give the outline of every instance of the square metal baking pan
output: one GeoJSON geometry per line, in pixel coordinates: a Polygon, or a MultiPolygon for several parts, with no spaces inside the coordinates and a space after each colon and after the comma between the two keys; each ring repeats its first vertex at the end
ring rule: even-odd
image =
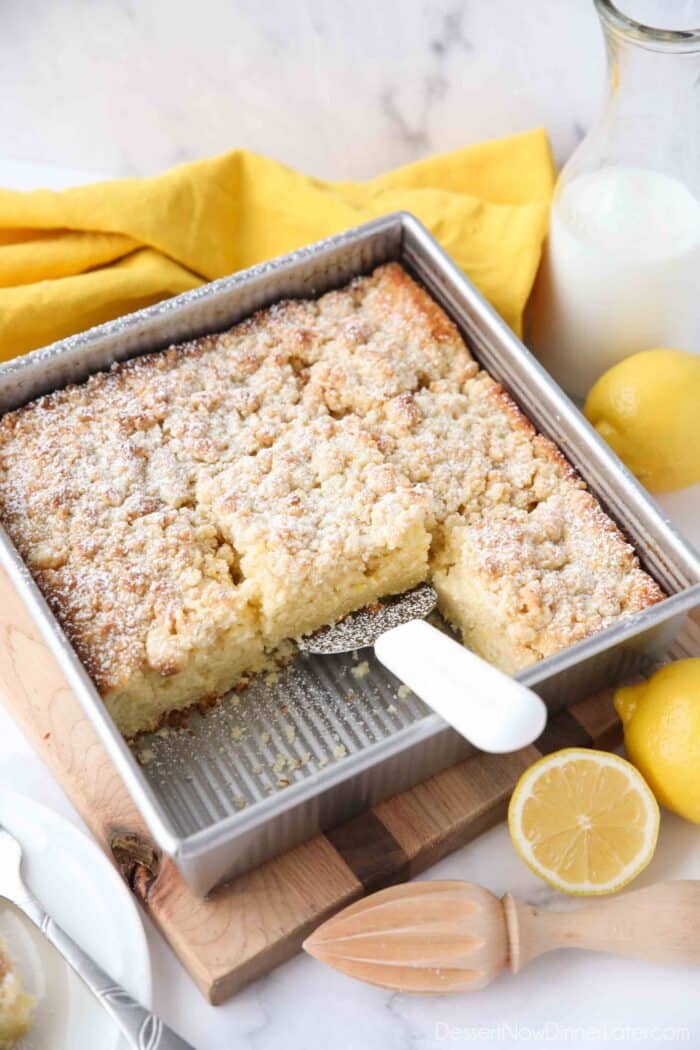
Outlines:
{"type": "MultiPolygon", "coordinates": [[[[369,657],[300,657],[275,680],[260,678],[241,695],[234,694],[205,714],[192,713],[187,731],[150,734],[129,747],[114,726],[94,686],[4,530],[0,529],[0,558],[95,727],[161,849],[172,856],[192,888],[200,894],[322,830],[456,762],[471,751],[468,745],[369,657]]],[[[646,671],[665,654],[690,609],[700,604],[700,559],[538,363],[414,217],[399,212],[45,348],[0,367],[0,413],[130,357],[227,327],[280,298],[316,296],[388,260],[400,260],[458,324],[475,357],[512,395],[532,422],[558,445],[631,540],[645,566],[669,595],[666,600],[528,669],[519,676],[555,710],[637,671],[646,671]]]]}

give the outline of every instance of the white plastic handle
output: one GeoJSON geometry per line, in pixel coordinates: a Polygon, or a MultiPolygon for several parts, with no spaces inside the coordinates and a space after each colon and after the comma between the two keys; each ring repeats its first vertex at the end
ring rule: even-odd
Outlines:
{"type": "Polygon", "coordinates": [[[543,702],[534,692],[494,667],[423,620],[414,620],[385,632],[375,643],[375,652],[379,660],[459,733],[481,750],[496,753],[511,752],[532,743],[543,731],[547,717],[547,710],[543,702]]]}

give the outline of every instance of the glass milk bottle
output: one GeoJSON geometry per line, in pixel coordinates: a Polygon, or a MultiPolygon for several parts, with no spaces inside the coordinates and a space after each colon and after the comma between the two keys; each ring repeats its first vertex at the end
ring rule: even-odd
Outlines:
{"type": "MultiPolygon", "coordinates": [[[[608,61],[608,87],[601,115],[561,172],[552,204],[549,239],[531,304],[528,342],[542,363],[571,395],[582,400],[599,375],[633,352],[658,347],[700,351],[700,29],[658,29],[629,18],[630,0],[593,0],[604,30],[608,61]]],[[[700,24],[700,3],[662,0],[644,5],[643,11],[659,18],[683,17],[686,25],[700,24]]]]}

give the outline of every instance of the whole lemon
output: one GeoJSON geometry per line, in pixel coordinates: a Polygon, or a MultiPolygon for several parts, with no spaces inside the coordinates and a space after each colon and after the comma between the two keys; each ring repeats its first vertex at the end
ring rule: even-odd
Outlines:
{"type": "Polygon", "coordinates": [[[673,349],[651,349],[630,356],[603,374],[590,391],[584,407],[585,415],[628,467],[651,492],[671,491],[700,481],[700,355],[673,349]]]}
{"type": "Polygon", "coordinates": [[[627,756],[643,775],[660,803],[689,820],[700,823],[700,657],[676,661],[661,668],[647,681],[618,689],[614,696],[615,707],[623,723],[627,756]]]}

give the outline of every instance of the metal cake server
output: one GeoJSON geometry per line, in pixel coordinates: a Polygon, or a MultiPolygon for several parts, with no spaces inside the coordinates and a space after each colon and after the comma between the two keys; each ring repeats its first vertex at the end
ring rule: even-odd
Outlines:
{"type": "Polygon", "coordinates": [[[131,1046],[140,1050],[196,1050],[166,1026],[162,1020],[144,1008],[102,970],[45,911],[24,883],[21,873],[22,847],[10,832],[0,826],[0,896],[15,904],[41,931],[92,992],[116,1023],[131,1046]]]}
{"type": "Polygon", "coordinates": [[[347,616],[339,622],[296,640],[301,650],[319,655],[348,652],[371,646],[380,662],[398,677],[460,734],[481,750],[496,753],[513,751],[532,743],[543,731],[547,717],[546,706],[533,691],[499,670],[424,620],[437,606],[437,594],[430,584],[424,583],[412,590],[384,600],[347,616]]]}

